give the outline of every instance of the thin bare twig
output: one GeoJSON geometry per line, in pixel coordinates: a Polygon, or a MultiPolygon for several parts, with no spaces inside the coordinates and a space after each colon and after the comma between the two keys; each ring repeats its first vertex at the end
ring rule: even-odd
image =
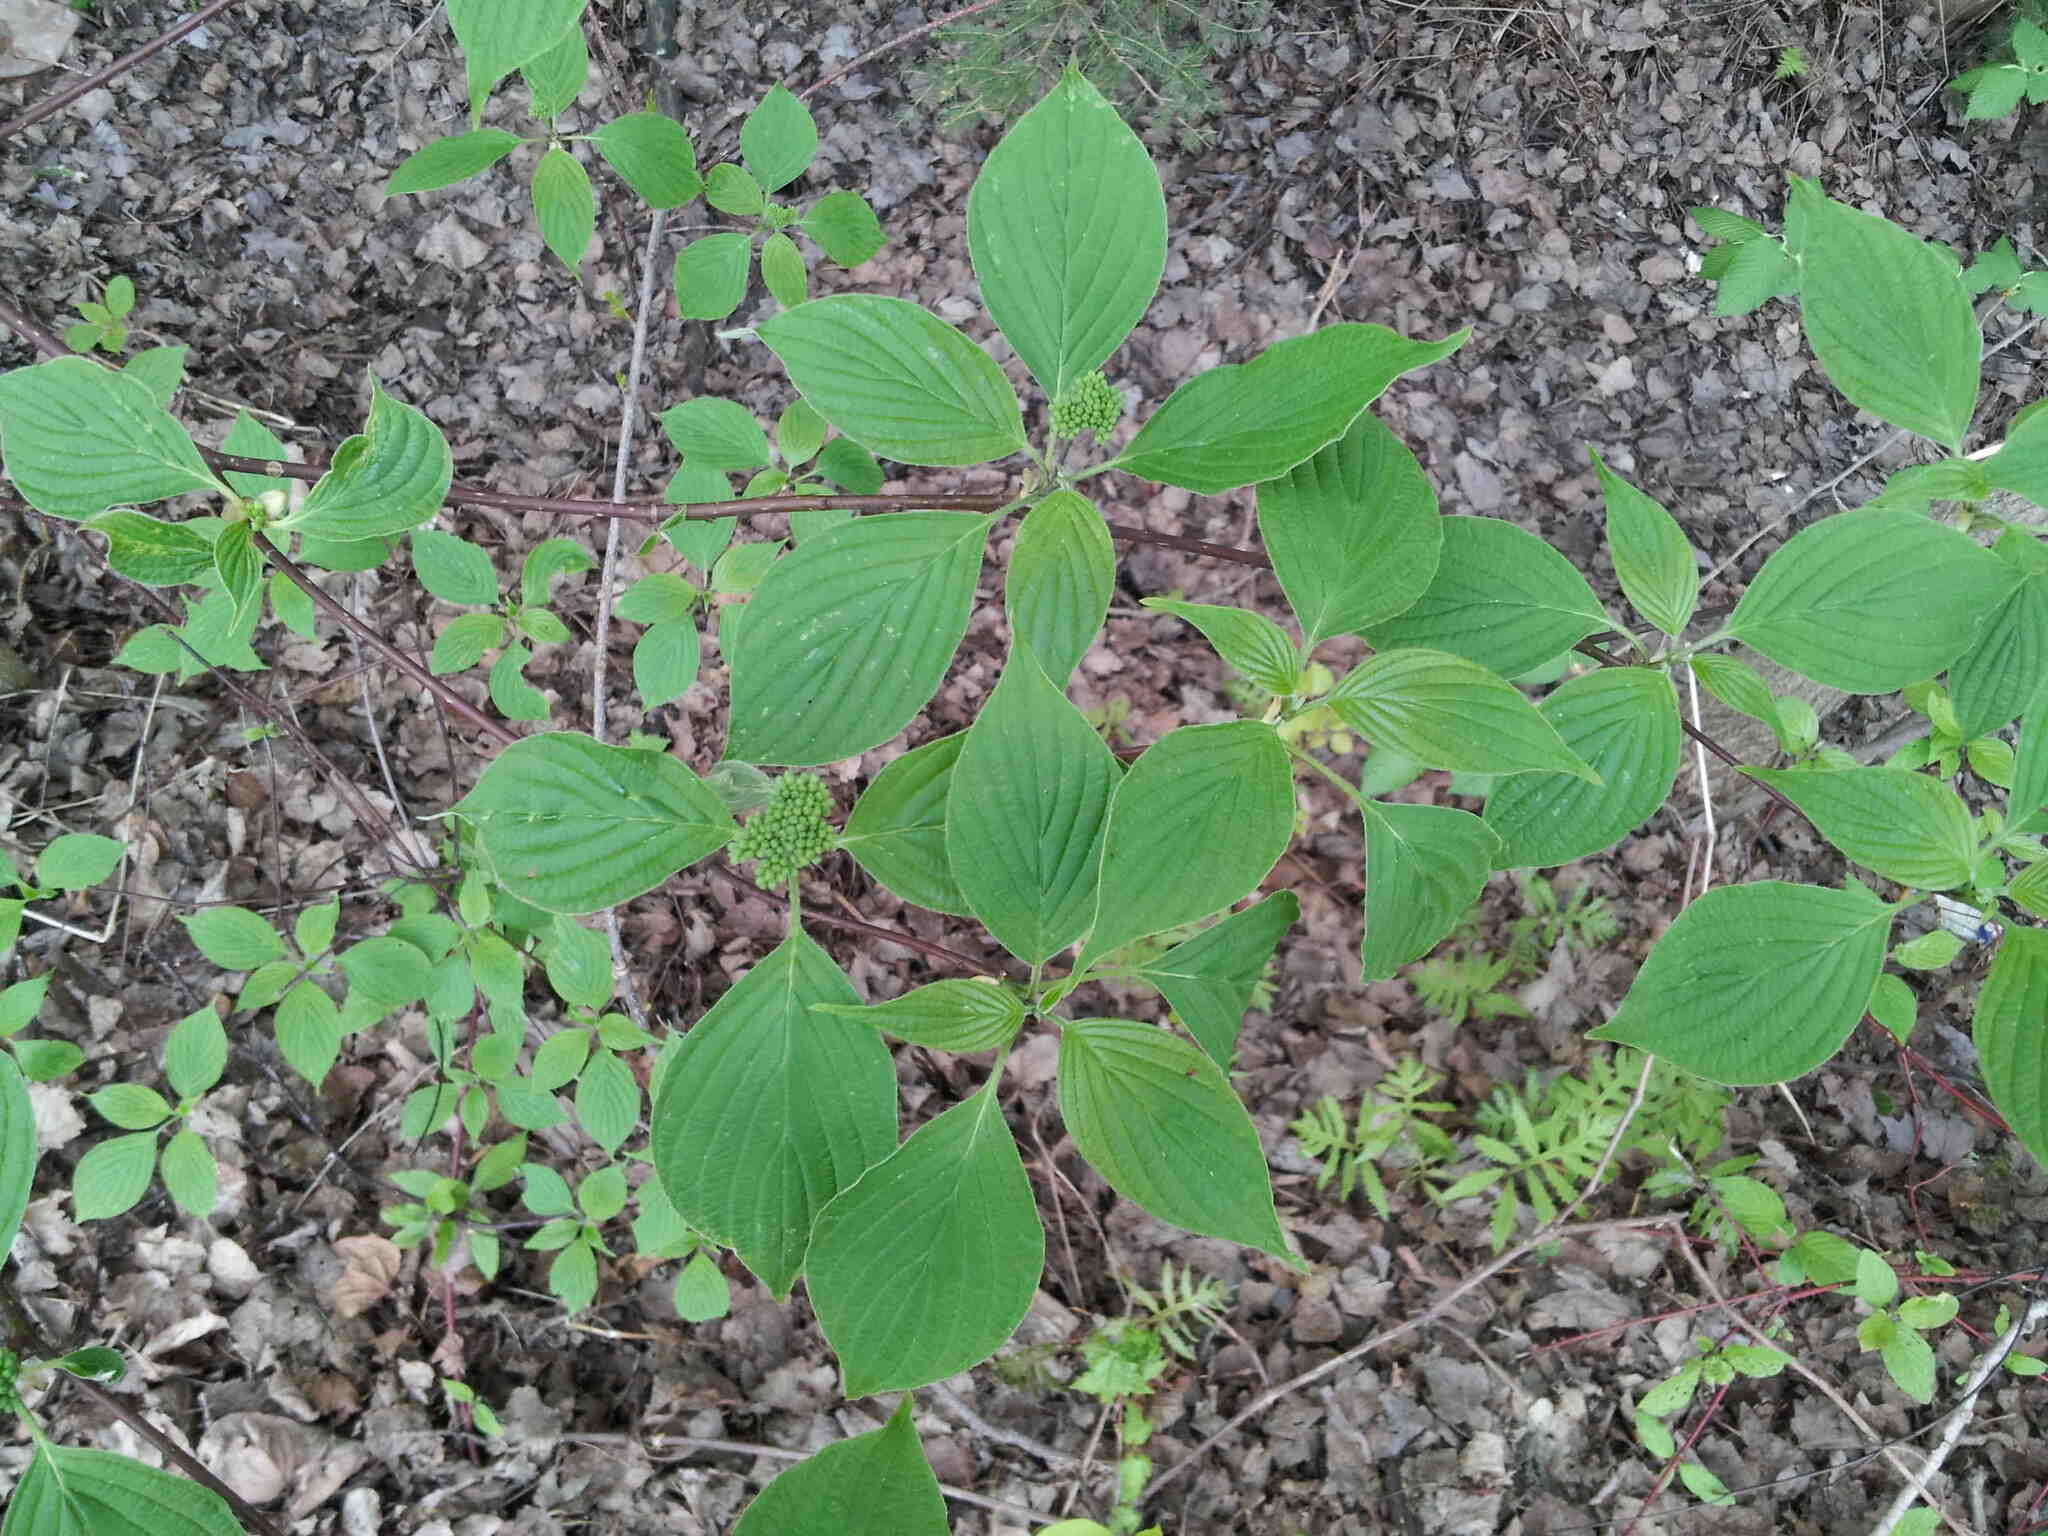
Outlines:
{"type": "Polygon", "coordinates": [[[63,110],[89,93],[135,67],[163,49],[182,39],[231,6],[239,0],[212,0],[203,9],[187,18],[153,41],[135,50],[99,72],[53,95],[13,120],[0,126],[0,142],[63,110]]]}

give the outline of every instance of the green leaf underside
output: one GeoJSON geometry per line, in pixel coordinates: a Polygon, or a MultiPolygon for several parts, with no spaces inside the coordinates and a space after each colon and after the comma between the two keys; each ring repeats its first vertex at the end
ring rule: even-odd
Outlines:
{"type": "Polygon", "coordinates": [[[1118,770],[1113,753],[1022,645],[1014,647],[1001,679],[972,728],[953,770],[946,825],[947,850],[955,879],[982,924],[1012,955],[1037,966],[1066,948],[1088,929],[1094,914],[1099,860],[1118,770]]]}
{"type": "Polygon", "coordinates": [[[779,1299],[786,1296],[802,1266],[816,1217],[833,1198],[891,1152],[895,1144],[896,1086],[889,1049],[876,1031],[852,1020],[810,1011],[814,1003],[858,1004],[852,985],[812,939],[798,931],[755,966],[684,1036],[663,1074],[650,1132],[655,1165],[674,1206],[691,1227],[730,1247],[779,1299]]]}
{"type": "Polygon", "coordinates": [[[954,1053],[967,1053],[1004,1048],[1024,1021],[1022,1005],[1010,988],[981,979],[954,978],[928,984],[887,1002],[858,1008],[826,1004],[816,1010],[854,1019],[906,1042],[954,1053]]]}
{"type": "Polygon", "coordinates": [[[1518,690],[1491,671],[1460,656],[1427,648],[1384,651],[1367,659],[1340,680],[1327,701],[1339,718],[1377,747],[1401,753],[1425,767],[1480,773],[1565,772],[1597,782],[1597,774],[1568,749],[1556,730],[1518,690]]]}
{"type": "Polygon", "coordinates": [[[1167,214],[1160,178],[1141,142],[1094,87],[1069,68],[1056,87],[1016,123],[987,158],[969,195],[968,224],[969,251],[989,313],[1050,399],[1059,400],[1076,380],[1106,360],[1136,325],[1156,291],[1166,260],[1167,214]]]}
{"type": "Polygon", "coordinates": [[[793,1533],[830,1532],[837,1536],[945,1536],[948,1528],[944,1497],[922,1453],[910,1418],[914,1399],[906,1395],[885,1428],[832,1444],[777,1476],[749,1506],[733,1529],[733,1536],[789,1536],[793,1533]]]}
{"type": "Polygon", "coordinates": [[[958,916],[969,915],[967,900],[954,878],[945,843],[945,824],[952,771],[968,733],[958,732],[917,747],[888,763],[864,792],[847,819],[839,843],[867,873],[900,898],[915,905],[958,916]]]}
{"type": "Polygon", "coordinates": [[[913,1388],[965,1370],[994,1353],[1025,1316],[1044,1267],[1044,1235],[1030,1183],[990,1084],[925,1125],[827,1206],[817,1222],[806,1267],[807,1289],[827,1339],[841,1360],[846,1397],[913,1388]]]}
{"type": "Polygon", "coordinates": [[[818,299],[786,310],[757,326],[757,335],[783,363],[798,390],[834,426],[878,454],[910,465],[969,466],[1005,458],[1026,446],[1019,404],[999,365],[965,335],[914,303],[876,295],[844,294],[818,299]]]}
{"type": "Polygon", "coordinates": [[[116,1453],[51,1444],[39,1446],[11,1497],[0,1536],[240,1536],[242,1528],[219,1493],[116,1453]]]}
{"type": "Polygon", "coordinates": [[[1242,1019],[1281,937],[1299,920],[1300,900],[1292,891],[1278,892],[1204,930],[1138,970],[1139,976],[1159,989],[1192,1036],[1221,1068],[1229,1069],[1242,1019]]]}
{"type": "Polygon", "coordinates": [[[1261,483],[1256,492],[1259,527],[1279,581],[1311,647],[1333,634],[1360,632],[1409,608],[1429,587],[1439,563],[1443,537],[1434,489],[1410,450],[1373,414],[1363,411],[1342,436],[1281,476],[1261,483]]]}
{"type": "Polygon", "coordinates": [[[1378,650],[1419,647],[1460,655],[1507,678],[1517,677],[1551,660],[1588,635],[1613,626],[1584,578],[1565,557],[1544,541],[1504,520],[1482,517],[1441,518],[1442,552],[1429,588],[1404,613],[1368,629],[1365,636],[1378,650]]]}
{"type": "Polygon", "coordinates": [[[1293,1262],[1274,1208],[1270,1181],[1257,1133],[1217,1064],[1193,1044],[1148,1024],[1108,1019],[1073,1020],[1062,1028],[1058,1072],[1061,1113],[1079,1151],[1116,1191],[1159,1218],[1197,1234],[1226,1238],[1293,1262]]]}
{"type": "Polygon", "coordinates": [[[1071,491],[1056,491],[1033,506],[1020,523],[1004,578],[1005,608],[1014,633],[1028,645],[1054,683],[1062,688],[1101,629],[1115,586],[1114,548],[1101,514],[1083,496],[1071,491]]]}
{"type": "Polygon", "coordinates": [[[1366,913],[1362,955],[1365,980],[1390,978],[1399,966],[1427,954],[1450,931],[1475,900],[1493,868],[1501,846],[1498,836],[1478,817],[1459,809],[1384,801],[1362,805],[1366,831],[1366,913]]]}
{"type": "Polygon", "coordinates": [[[0,453],[8,476],[27,502],[50,515],[82,522],[118,504],[146,504],[191,491],[212,489],[215,480],[186,433],[139,380],[73,355],[0,374],[0,453]]]}
{"type": "Polygon", "coordinates": [[[1766,881],[1711,890],[1687,907],[1653,948],[1614,1018],[1590,1035],[1663,1055],[1682,1069],[1730,1086],[1776,1083],[1801,1076],[1832,1056],[1859,1022],[1884,958],[1892,910],[1867,892],[1766,881]]]}
{"type": "Polygon", "coordinates": [[[517,135],[494,128],[436,139],[409,156],[390,177],[384,190],[387,196],[400,196],[447,187],[477,175],[508,155],[521,141],[517,135]]]}
{"type": "Polygon", "coordinates": [[[1113,463],[1132,474],[1210,495],[1281,476],[1342,436],[1365,408],[1401,375],[1450,355],[1470,334],[1464,330],[1438,343],[1415,342],[1381,326],[1343,323],[1274,344],[1249,363],[1215,367],[1178,387],[1113,463]]]}
{"type": "Polygon", "coordinates": [[[1851,860],[1887,878],[1923,889],[1948,890],[1968,882],[1977,846],[1970,815],[1953,788],[1925,774],[1894,767],[1773,770],[1745,767],[1740,771],[1784,794],[1812,821],[1824,837],[1851,860]]]}
{"type": "Polygon", "coordinates": [[[1959,453],[1978,395],[1981,338],[1969,295],[1952,260],[1893,223],[1824,198],[1816,183],[1795,178],[1787,218],[1787,250],[1801,261],[1800,302],[1804,333],[1832,383],[1852,404],[1959,453]]]}
{"type": "Polygon", "coordinates": [[[601,155],[649,206],[662,210],[682,206],[699,195],[702,185],[697,169],[694,146],[682,126],[661,113],[642,112],[624,115],[601,126],[592,136],[601,155]]]}
{"type": "Polygon", "coordinates": [[[738,829],[719,797],[676,758],[657,751],[607,746],[575,733],[547,733],[516,741],[493,760],[475,788],[453,809],[477,823],[483,844],[508,891],[542,910],[574,914],[598,911],[641,894],[723,846],[738,829]]]}
{"type": "Polygon", "coordinates": [[[1972,1032],[1992,1101],[2039,1164],[2048,1165],[2048,1031],[2042,1027],[2048,1016],[2048,932],[2015,925],[2005,933],[1976,1003],[1972,1032]]]}
{"type": "Polygon", "coordinates": [[[1251,721],[1178,727],[1152,746],[1127,771],[1112,799],[1093,926],[1082,957],[1085,964],[1133,940],[1223,910],[1257,887],[1285,850],[1294,830],[1294,800],[1287,754],[1272,727],[1251,721]],[[1163,849],[1175,850],[1172,859],[1162,861],[1163,849]]]}
{"type": "Polygon", "coordinates": [[[1798,533],[1767,560],[1728,620],[1727,631],[1778,662],[1820,683],[1852,693],[1886,693],[1940,673],[1968,647],[1978,626],[2019,578],[2019,572],[1968,537],[1907,508],[1870,507],[1833,515],[1798,533]]]}
{"type": "Polygon", "coordinates": [[[1501,781],[1487,800],[1484,820],[1502,840],[1495,867],[1512,868],[1560,865],[1609,847],[1656,812],[1669,795],[1680,765],[1682,741],[1675,696],[1665,673],[1655,668],[1607,668],[1563,683],[1542,702],[1539,713],[1557,729],[1566,746],[1601,775],[1598,785],[1569,774],[1520,774],[1501,781]]]}
{"type": "Polygon", "coordinates": [[[748,762],[808,766],[849,758],[890,739],[910,721],[936,691],[970,618],[989,520],[974,513],[914,512],[866,517],[806,541],[771,567],[754,594],[731,655],[732,693],[728,755],[748,762]]]}

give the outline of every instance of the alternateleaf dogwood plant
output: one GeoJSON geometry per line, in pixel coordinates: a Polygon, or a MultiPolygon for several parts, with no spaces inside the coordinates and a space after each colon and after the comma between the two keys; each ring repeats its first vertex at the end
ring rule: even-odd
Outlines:
{"type": "MultiPolygon", "coordinates": [[[[1070,72],[990,153],[968,201],[969,249],[989,316],[1052,409],[1037,438],[1005,369],[963,331],[902,298],[849,292],[814,299],[762,270],[781,307],[750,329],[799,394],[776,428],[788,486],[836,429],[843,465],[1016,466],[1016,499],[995,514],[914,510],[804,523],[792,545],[732,544],[733,524],[677,519],[669,540],[708,572],[732,560],[717,636],[731,675],[726,762],[704,777],[657,747],[544,731],[502,749],[448,816],[464,877],[450,913],[417,888],[384,953],[354,969],[341,1016],[299,961],[274,981],[320,1019],[315,1079],[348,1033],[412,1003],[425,1007],[445,1081],[407,1104],[408,1131],[554,1124],[554,1090],[577,1080],[577,1115],[612,1159],[642,1102],[620,1055],[650,1043],[613,1014],[602,940],[578,923],[725,851],[786,882],[788,934],[653,1062],[647,1201],[664,1239],[724,1244],[779,1298],[803,1280],[851,1396],[913,1391],[988,1358],[1024,1317],[1043,1268],[1044,1230],[999,1094],[1006,1060],[1027,1028],[1057,1031],[1059,1106],[1075,1146],[1113,1188],[1165,1221],[1294,1263],[1254,1126],[1226,1078],[1251,992],[1299,905],[1284,889],[1253,900],[1294,836],[1298,771],[1330,779],[1357,805],[1366,851],[1363,971],[1378,979],[1433,949],[1496,870],[1555,865],[1610,847],[1664,803],[1679,767],[1684,672],[1731,705],[1782,725],[1781,701],[1723,647],[1739,641],[1831,687],[1879,693],[1935,681],[1973,740],[2026,716],[2003,810],[1978,815],[1937,775],[1820,753],[1757,775],[1797,804],[1869,879],[1828,887],[1769,881],[1713,891],[1677,918],[1598,1037],[1633,1044],[1723,1083],[1774,1083],[1827,1060],[1878,996],[1897,1015],[1886,959],[1899,915],[1939,890],[2006,915],[1976,1026],[1993,1097],[2037,1156],[2048,1154],[2048,944],[2041,832],[2048,829],[2048,550],[2022,527],[1979,542],[1995,490],[2048,501],[2048,415],[2028,413],[1988,457],[1961,456],[1980,381],[1969,277],[1950,254],[1794,181],[1782,238],[1742,221],[1724,275],[1793,299],[1827,375],[1851,402],[1932,441],[1950,456],[1788,540],[1719,628],[1690,639],[1699,559],[1667,511],[1595,458],[1619,584],[1642,623],[1610,612],[1563,555],[1505,520],[1443,516],[1417,458],[1368,408],[1404,374],[1450,357],[1468,333],[1417,341],[1375,324],[1334,323],[1186,381],[1104,458],[1082,450],[1112,432],[1118,408],[1100,373],[1146,312],[1166,263],[1167,203],[1145,148],[1087,81],[1070,72]],[[1260,718],[1179,727],[1123,766],[1068,696],[1072,672],[1102,628],[1116,574],[1112,541],[1084,486],[1114,471],[1211,495],[1249,487],[1291,623],[1241,608],[1159,600],[1274,700],[1260,718]],[[868,1006],[803,922],[801,867],[836,849],[909,903],[978,920],[1015,964],[868,1006]],[[765,772],[833,764],[889,742],[932,700],[966,631],[990,538],[1020,513],[1003,589],[1011,639],[999,680],[973,724],[888,762],[833,830],[815,780],[765,772]],[[1371,798],[1282,727],[1314,710],[1416,767],[1492,776],[1483,813],[1371,798]],[[993,1058],[984,1087],[901,1140],[890,1040],[993,1058]],[[523,1070],[527,962],[538,959],[584,1028],[523,1070]],[[1154,986],[1186,1032],[1086,1011],[1093,978],[1154,986]],[[1533,701],[1510,680],[1603,633],[1622,656],[1533,701]],[[1313,659],[1333,637],[1362,637],[1372,654],[1339,678],[1313,659]],[[1150,935],[1205,922],[1163,955],[1132,948],[1150,935]],[[464,1045],[451,1025],[481,1007],[491,1031],[464,1045]]],[[[170,413],[162,383],[64,357],[0,377],[6,470],[34,506],[106,533],[115,569],[150,585],[197,587],[182,639],[237,665],[262,614],[266,562],[360,568],[409,535],[416,565],[487,605],[497,582],[427,528],[450,485],[449,449],[428,417],[375,385],[368,424],[296,505],[258,477],[217,476],[170,413]],[[127,509],[197,490],[221,495],[226,516],[163,521],[127,509]]],[[[829,1448],[773,1482],[738,1531],[943,1532],[945,1508],[910,1427],[907,1394],[884,1428],[829,1448]]],[[[586,1302],[629,1183],[612,1162],[578,1186],[526,1163],[527,1203],[552,1219],[560,1295],[586,1302]]],[[[674,496],[729,498],[727,474],[770,465],[766,434],[731,402],[686,402],[670,429],[687,454],[674,496]]],[[[660,699],[695,675],[701,590],[673,577],[622,609],[667,639],[660,699]]],[[[748,152],[751,186],[794,182],[817,139],[785,91],[748,152]]],[[[473,97],[568,42],[542,25],[520,44],[469,45],[473,97]]],[[[679,300],[708,309],[699,265],[678,264],[679,300]]],[[[777,224],[730,175],[724,207],[777,224]]],[[[20,1115],[20,1078],[0,1070],[0,1112],[20,1115]]]]}

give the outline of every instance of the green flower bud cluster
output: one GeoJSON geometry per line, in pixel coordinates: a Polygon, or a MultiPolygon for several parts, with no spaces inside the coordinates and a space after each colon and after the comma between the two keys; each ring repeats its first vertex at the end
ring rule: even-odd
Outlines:
{"type": "Polygon", "coordinates": [[[783,775],[776,783],[771,801],[747,821],[728,848],[734,862],[756,861],[756,878],[765,888],[783,888],[797,871],[815,862],[834,846],[835,833],[825,818],[834,806],[829,792],[817,774],[797,773],[783,775]]]}
{"type": "Polygon", "coordinates": [[[0,1412],[21,1412],[23,1407],[17,1388],[20,1365],[19,1357],[10,1349],[0,1347],[0,1412]]]}
{"type": "Polygon", "coordinates": [[[1120,393],[1107,382],[1099,371],[1092,371],[1075,381],[1052,407],[1051,418],[1054,433],[1061,437],[1074,437],[1087,430],[1102,439],[1115,427],[1123,414],[1124,400],[1120,393]]]}

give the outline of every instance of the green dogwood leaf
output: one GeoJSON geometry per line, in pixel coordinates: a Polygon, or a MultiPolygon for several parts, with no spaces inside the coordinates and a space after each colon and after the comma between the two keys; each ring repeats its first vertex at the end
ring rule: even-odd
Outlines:
{"type": "Polygon", "coordinates": [[[910,465],[966,466],[999,460],[1026,448],[1020,406],[1000,367],[969,338],[914,303],[876,295],[844,294],[814,300],[782,311],[757,327],[757,335],[783,363],[796,387],[828,421],[875,453],[910,465]]]}
{"type": "Polygon", "coordinates": [[[838,1536],[947,1536],[946,1501],[923,1455],[910,1419],[915,1397],[907,1393],[884,1428],[829,1445],[776,1477],[748,1507],[733,1529],[733,1536],[784,1536],[796,1532],[831,1532],[838,1536]]]}
{"type": "Polygon", "coordinates": [[[1069,67],[1055,87],[1014,125],[987,158],[968,198],[969,253],[990,315],[1051,400],[1061,399],[1077,379],[1102,364],[1137,324],[1157,289],[1166,258],[1167,212],[1159,176],[1142,144],[1093,85],[1069,67]]]}
{"type": "Polygon", "coordinates": [[[187,434],[141,381],[72,355],[0,374],[0,454],[7,474],[26,501],[44,513],[76,521],[91,519],[117,505],[146,504],[188,492],[221,489],[187,434]]]}
{"type": "Polygon", "coordinates": [[[887,741],[909,722],[936,691],[969,620],[990,520],[970,513],[910,512],[865,517],[804,541],[769,568],[748,605],[736,642],[729,647],[732,684],[728,756],[759,764],[810,766],[851,757],[887,741]]]}
{"type": "Polygon", "coordinates": [[[1058,1073],[1061,1113],[1079,1151],[1116,1191],[1155,1216],[1191,1232],[1230,1239],[1296,1264],[1275,1213],[1269,1175],[1256,1131],[1217,1063],[1194,1045],[1152,1025],[1112,1019],[1080,1019],[1062,1027],[1058,1073]]]}
{"type": "Polygon", "coordinates": [[[1598,774],[1569,749],[1557,731],[1518,690],[1488,669],[1460,656],[1429,649],[1399,649],[1373,655],[1339,680],[1327,703],[1340,719],[1378,748],[1395,751],[1426,767],[1481,773],[1564,772],[1598,784],[1598,774]]]}
{"type": "Polygon", "coordinates": [[[998,1103],[994,1081],[928,1123],[825,1207],[814,1230],[806,1265],[806,1287],[826,1337],[841,1361],[846,1397],[913,1388],[953,1375],[986,1359],[1010,1336],[1029,1308],[1044,1266],[1044,1231],[1018,1149],[998,1103]]]}
{"type": "Polygon", "coordinates": [[[852,985],[815,942],[799,929],[754,967],[665,1055],[651,1121],[652,1158],[673,1205],[692,1228],[731,1248],[780,1300],[802,1270],[816,1217],[834,1197],[890,1154],[895,1145],[896,1087],[889,1049],[875,1030],[855,1021],[812,1011],[815,1004],[858,1004],[852,985]]]}
{"type": "Polygon", "coordinates": [[[1141,477],[1212,494],[1277,478],[1342,436],[1361,413],[1400,375],[1439,360],[1461,347],[1469,330],[1434,343],[1412,341],[1383,326],[1343,323],[1274,344],[1247,364],[1216,367],[1179,386],[1111,465],[1141,477]]]}
{"type": "Polygon", "coordinates": [[[1684,910],[1652,949],[1614,1018],[1589,1036],[1633,1046],[1665,1057],[1685,1070],[1730,1086],[1776,1083],[1803,1075],[1835,1054],[1862,1017],[1885,954],[1893,910],[1860,886],[1844,890],[1768,881],[1710,890],[1684,910]]]}
{"type": "Polygon", "coordinates": [[[1362,803],[1367,849],[1367,900],[1362,956],[1366,980],[1390,978],[1399,967],[1428,953],[1456,926],[1490,876],[1501,847],[1499,837],[1479,818],[1459,809],[1388,801],[1362,803]]]}
{"type": "Polygon", "coordinates": [[[1947,891],[1969,882],[1978,847],[1971,816],[1953,787],[1923,773],[1882,766],[1835,769],[1768,770],[1746,766],[1739,771],[1779,791],[1794,803],[1835,847],[1856,863],[1904,885],[1947,891]]]}
{"type": "Polygon", "coordinates": [[[524,738],[507,747],[492,761],[474,789],[452,809],[474,822],[502,883],[515,896],[547,911],[574,914],[598,911],[637,896],[725,845],[738,829],[719,797],[676,758],[658,751],[608,746],[580,734],[559,732],[524,738]]]}

